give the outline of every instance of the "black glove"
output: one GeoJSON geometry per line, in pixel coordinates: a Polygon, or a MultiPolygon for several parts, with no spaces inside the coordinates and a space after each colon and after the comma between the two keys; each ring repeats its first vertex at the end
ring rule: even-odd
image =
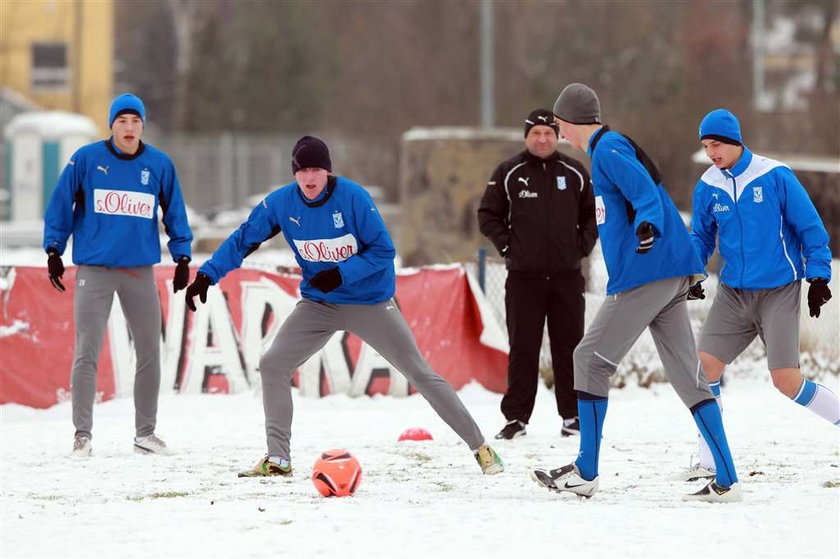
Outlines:
{"type": "Polygon", "coordinates": [[[185,256],[179,259],[173,277],[173,288],[175,293],[187,287],[189,280],[189,258],[185,256]]]}
{"type": "Polygon", "coordinates": [[[704,289],[699,281],[693,285],[689,287],[688,293],[687,300],[701,300],[705,299],[704,289]]]}
{"type": "Polygon", "coordinates": [[[211,284],[210,277],[203,273],[198,273],[194,281],[187,287],[185,296],[187,305],[190,310],[195,311],[197,310],[193,298],[197,295],[199,296],[201,303],[206,303],[208,289],[211,284]]]}
{"type": "Polygon", "coordinates": [[[60,255],[57,250],[53,249],[47,250],[48,258],[48,270],[49,278],[54,288],[61,292],[67,291],[60,280],[63,276],[65,269],[60,255]]]}
{"type": "Polygon", "coordinates": [[[343,281],[340,273],[338,267],[334,267],[321,271],[309,280],[310,285],[325,293],[328,293],[339,287],[343,281]]]}
{"type": "Polygon", "coordinates": [[[808,293],[808,304],[810,317],[820,317],[820,307],[830,300],[832,296],[827,280],[823,278],[817,278],[810,281],[810,285],[808,293]]]}
{"type": "Polygon", "coordinates": [[[643,254],[648,252],[653,247],[655,231],[651,224],[645,221],[645,222],[640,223],[636,231],[636,235],[639,241],[639,246],[635,249],[636,253],[643,254]]]}

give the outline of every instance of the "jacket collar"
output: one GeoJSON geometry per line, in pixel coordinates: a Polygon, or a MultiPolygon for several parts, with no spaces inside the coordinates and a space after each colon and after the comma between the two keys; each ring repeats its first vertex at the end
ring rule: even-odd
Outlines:
{"type": "Polygon", "coordinates": [[[721,169],[721,172],[728,178],[740,176],[747,168],[753,157],[753,153],[748,149],[746,145],[743,145],[743,152],[739,159],[731,169],[721,169]]]}
{"type": "Polygon", "coordinates": [[[133,154],[127,154],[117,149],[113,142],[113,137],[108,138],[105,142],[108,149],[113,155],[119,159],[124,160],[131,160],[135,159],[141,155],[145,150],[145,145],[142,141],[139,141],[139,146],[137,151],[133,154]]]}

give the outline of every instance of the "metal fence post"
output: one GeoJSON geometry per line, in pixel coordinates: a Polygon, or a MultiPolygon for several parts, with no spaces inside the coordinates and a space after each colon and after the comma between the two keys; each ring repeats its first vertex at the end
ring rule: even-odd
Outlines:
{"type": "Polygon", "coordinates": [[[479,285],[483,293],[487,294],[486,293],[485,282],[486,284],[486,268],[487,250],[484,248],[478,248],[478,260],[477,265],[478,279],[479,285]]]}

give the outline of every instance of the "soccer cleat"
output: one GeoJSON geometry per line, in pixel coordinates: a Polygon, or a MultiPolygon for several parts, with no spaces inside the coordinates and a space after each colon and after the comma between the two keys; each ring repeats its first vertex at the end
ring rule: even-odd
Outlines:
{"type": "Polygon", "coordinates": [[[475,458],[482,470],[483,474],[488,475],[493,475],[504,471],[504,466],[501,459],[491,447],[485,444],[479,447],[474,453],[475,458]]]}
{"type": "Polygon", "coordinates": [[[715,480],[711,480],[707,485],[695,493],[689,494],[683,496],[683,501],[696,501],[716,503],[721,503],[740,502],[742,499],[742,491],[739,483],[735,483],[728,487],[718,485],[715,480]]]}
{"type": "Polygon", "coordinates": [[[511,440],[521,436],[526,435],[526,425],[524,422],[517,420],[512,420],[507,422],[501,431],[495,435],[495,439],[511,440]]]}
{"type": "Polygon", "coordinates": [[[715,471],[702,467],[699,463],[695,463],[686,470],[679,473],[675,476],[676,480],[688,482],[693,482],[702,479],[706,480],[715,478],[715,471]]]}
{"type": "Polygon", "coordinates": [[[292,477],[292,468],[289,461],[285,460],[281,460],[279,464],[269,460],[269,456],[264,456],[252,469],[239,472],[237,477],[268,477],[275,476],[292,477]]]}
{"type": "Polygon", "coordinates": [[[134,439],[134,453],[141,454],[171,455],[175,453],[167,447],[166,443],[154,434],[143,437],[134,439]]]}
{"type": "Polygon", "coordinates": [[[563,437],[574,436],[580,436],[580,425],[578,417],[575,417],[570,420],[563,420],[563,426],[561,429],[561,434],[563,437]]]}
{"type": "Polygon", "coordinates": [[[553,492],[570,492],[586,498],[592,497],[597,491],[599,487],[599,475],[592,480],[586,480],[582,478],[576,464],[572,463],[559,468],[547,471],[541,470],[535,470],[531,472],[531,477],[535,482],[553,492]]]}
{"type": "Polygon", "coordinates": [[[71,453],[71,457],[78,458],[84,458],[92,456],[92,446],[91,439],[83,435],[76,435],[74,440],[73,449],[71,453]]]}

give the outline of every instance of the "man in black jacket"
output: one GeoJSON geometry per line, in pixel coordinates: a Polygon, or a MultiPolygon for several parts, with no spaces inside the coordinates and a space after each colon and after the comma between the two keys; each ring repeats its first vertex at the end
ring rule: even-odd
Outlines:
{"type": "Polygon", "coordinates": [[[594,198],[589,174],[580,162],[557,151],[558,127],[550,110],[536,109],[525,120],[525,150],[498,166],[489,180],[478,211],[480,229],[505,259],[508,275],[505,286],[505,300],[510,347],[508,373],[508,389],[501,403],[501,410],[508,422],[495,438],[509,440],[524,434],[534,406],[538,382],[539,356],[544,326],[547,318],[555,385],[555,393],[558,411],[563,420],[561,432],[564,436],[579,434],[576,397],[573,387],[573,351],[583,335],[585,303],[581,259],[590,253],[597,239],[594,198]]]}

